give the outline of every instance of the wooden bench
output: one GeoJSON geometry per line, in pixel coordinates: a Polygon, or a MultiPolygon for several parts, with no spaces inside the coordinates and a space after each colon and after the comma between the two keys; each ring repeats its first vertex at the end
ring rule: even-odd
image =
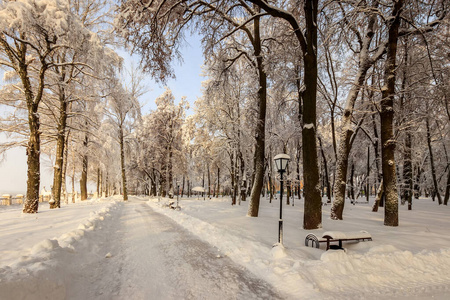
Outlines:
{"type": "Polygon", "coordinates": [[[320,243],[327,243],[326,251],[332,248],[342,249],[342,241],[372,241],[371,235],[366,231],[345,232],[335,231],[328,231],[323,233],[320,237],[312,233],[308,234],[305,239],[305,246],[309,246],[311,241],[311,247],[319,248],[320,243]],[[330,245],[331,242],[338,242],[338,247],[335,245],[330,245]]]}

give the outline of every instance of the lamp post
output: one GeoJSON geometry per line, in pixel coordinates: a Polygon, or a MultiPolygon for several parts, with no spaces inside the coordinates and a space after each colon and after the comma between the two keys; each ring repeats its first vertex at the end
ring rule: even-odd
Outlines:
{"type": "Polygon", "coordinates": [[[177,185],[177,204],[176,206],[178,209],[179,205],[179,192],[180,194],[179,185],[179,181],[178,180],[176,181],[177,185]]]}
{"type": "Polygon", "coordinates": [[[278,243],[282,245],[283,243],[283,226],[282,213],[283,181],[283,174],[286,170],[290,157],[286,154],[279,154],[274,157],[274,160],[278,171],[280,174],[280,207],[279,226],[279,230],[278,243]]]}

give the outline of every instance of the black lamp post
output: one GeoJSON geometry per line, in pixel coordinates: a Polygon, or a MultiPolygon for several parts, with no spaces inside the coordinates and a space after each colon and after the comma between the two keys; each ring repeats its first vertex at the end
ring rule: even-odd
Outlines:
{"type": "Polygon", "coordinates": [[[280,174],[280,209],[279,226],[279,230],[278,243],[282,245],[283,243],[283,228],[282,211],[282,207],[283,185],[283,174],[286,170],[290,157],[286,154],[279,154],[274,157],[274,160],[278,171],[280,174]]]}
{"type": "Polygon", "coordinates": [[[179,186],[179,181],[178,180],[176,181],[177,185],[177,203],[176,207],[178,208],[179,206],[179,195],[180,191],[179,186]]]}

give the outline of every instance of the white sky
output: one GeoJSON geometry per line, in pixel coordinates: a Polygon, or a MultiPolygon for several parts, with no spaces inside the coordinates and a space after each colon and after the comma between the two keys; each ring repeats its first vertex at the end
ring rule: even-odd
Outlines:
{"type": "MultiPolygon", "coordinates": [[[[188,44],[182,50],[182,54],[184,61],[183,65],[175,61],[174,66],[176,78],[168,81],[167,85],[172,91],[177,103],[184,95],[192,106],[196,99],[201,96],[201,83],[204,79],[201,75],[201,68],[203,61],[200,38],[199,36],[193,35],[187,39],[188,44]]],[[[7,151],[4,161],[0,161],[0,195],[7,193],[11,194],[26,193],[26,156],[24,148],[17,148],[7,151]]],[[[142,113],[147,114],[150,110],[155,108],[154,100],[165,91],[164,86],[158,84],[149,77],[145,83],[150,91],[143,96],[141,101],[145,103],[142,113]]],[[[40,189],[45,186],[48,191],[52,183],[52,164],[45,155],[41,155],[41,184],[40,189]]],[[[137,58],[132,58],[124,52],[120,52],[120,55],[124,56],[125,64],[133,62],[137,66],[139,61],[137,58]]],[[[5,140],[4,135],[0,134],[0,143],[5,140]]],[[[3,73],[0,69],[0,76],[3,81],[3,73]]],[[[78,190],[80,184],[76,183],[78,190]]],[[[0,106],[0,110],[5,109],[0,106]]],[[[70,183],[68,187],[70,190],[70,183]]]]}

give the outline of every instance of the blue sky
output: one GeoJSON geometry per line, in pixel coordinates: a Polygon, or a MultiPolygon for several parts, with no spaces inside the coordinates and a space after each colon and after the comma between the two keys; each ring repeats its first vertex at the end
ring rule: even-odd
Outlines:
{"type": "MultiPolygon", "coordinates": [[[[190,103],[191,109],[196,99],[201,96],[201,82],[206,78],[201,77],[203,60],[200,37],[196,34],[186,38],[187,43],[181,50],[183,58],[183,63],[176,61],[172,63],[175,70],[176,79],[169,79],[166,85],[159,84],[157,83],[149,77],[145,82],[150,91],[141,97],[141,101],[146,103],[142,112],[144,114],[148,113],[150,109],[154,109],[156,108],[154,100],[165,91],[165,86],[169,87],[175,97],[176,102],[180,101],[183,96],[186,96],[189,103],[190,103]]],[[[133,57],[134,58],[127,58],[126,63],[130,59],[138,66],[139,58],[133,57]]]]}
{"type": "MultiPolygon", "coordinates": [[[[200,38],[197,34],[187,38],[188,44],[181,49],[184,61],[181,65],[178,61],[173,64],[175,71],[176,79],[172,79],[167,82],[166,86],[171,89],[175,97],[176,102],[180,101],[183,96],[186,96],[192,108],[196,99],[201,96],[201,82],[206,79],[201,77],[203,60],[200,38]]],[[[6,159],[0,162],[0,195],[6,193],[14,194],[19,193],[26,193],[26,156],[24,148],[17,148],[6,152],[6,159]]],[[[155,99],[164,92],[165,89],[163,85],[157,83],[149,77],[144,81],[150,91],[141,97],[141,101],[146,103],[142,113],[147,114],[150,110],[156,107],[154,103],[155,99]]],[[[48,191],[52,183],[52,165],[49,159],[45,155],[41,155],[41,183],[40,190],[44,185],[48,191]]],[[[138,66],[139,58],[119,53],[125,57],[125,65],[131,63],[138,66]]],[[[5,141],[5,136],[0,133],[0,142],[5,141]]],[[[0,78],[3,78],[3,73],[0,69],[0,78]]],[[[76,186],[79,191],[79,185],[77,182],[76,186]]],[[[71,184],[68,184],[69,189],[71,184]]]]}

